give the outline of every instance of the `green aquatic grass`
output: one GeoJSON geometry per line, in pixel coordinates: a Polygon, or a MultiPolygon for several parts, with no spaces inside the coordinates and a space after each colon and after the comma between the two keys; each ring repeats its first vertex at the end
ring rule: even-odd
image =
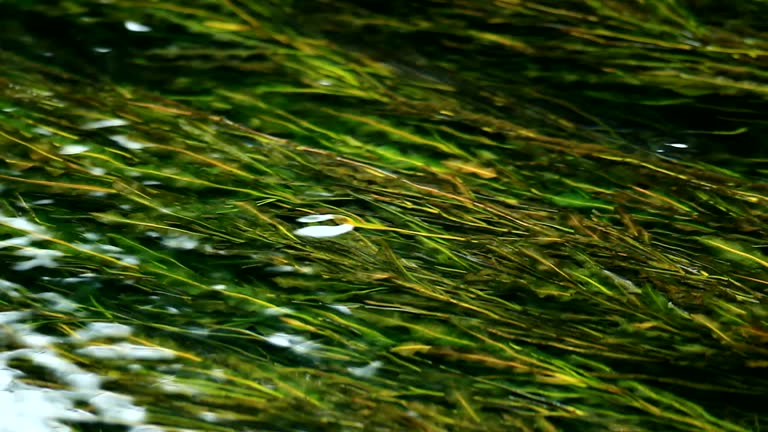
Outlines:
{"type": "MultiPolygon", "coordinates": [[[[0,52],[0,252],[4,264],[0,310],[30,312],[21,321],[39,333],[57,337],[51,349],[84,369],[110,377],[109,387],[148,409],[147,422],[169,430],[345,430],[502,431],[610,430],[751,431],[765,424],[768,265],[764,253],[768,217],[759,114],[764,107],[760,23],[728,21],[761,3],[745,2],[715,10],[715,3],[657,2],[425,2],[405,8],[354,2],[197,1],[189,3],[59,1],[44,7],[11,1],[13,38],[41,24],[66,29],[60,40],[33,35],[0,52]],[[68,338],[94,322],[122,323],[134,329],[124,342],[170,350],[175,359],[114,360],[89,357],[81,349],[110,346],[117,341],[68,338]],[[327,240],[297,235],[301,227],[351,223],[353,231],[327,240]],[[19,272],[12,267],[34,258],[35,248],[53,251],[55,264],[19,272]],[[690,142],[692,149],[660,154],[654,146],[672,140],[690,142]],[[124,31],[126,19],[152,27],[146,34],[124,31]],[[335,214],[332,220],[306,224],[296,219],[315,214],[335,214]],[[92,122],[116,118],[127,124],[92,128],[92,122]],[[74,303],[68,308],[50,300],[52,291],[74,303]],[[112,53],[92,53],[94,46],[112,47],[112,53]]],[[[25,382],[57,389],[68,387],[32,365],[16,360],[25,382]]],[[[16,322],[1,327],[4,351],[26,346],[16,322]]],[[[94,430],[95,425],[76,424],[76,430],[94,430]]]]}

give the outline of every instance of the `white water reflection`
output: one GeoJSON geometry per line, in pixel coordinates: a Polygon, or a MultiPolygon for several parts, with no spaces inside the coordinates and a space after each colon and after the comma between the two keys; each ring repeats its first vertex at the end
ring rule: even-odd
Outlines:
{"type": "Polygon", "coordinates": [[[328,238],[335,237],[353,230],[354,226],[350,224],[343,224],[339,225],[331,226],[322,225],[318,225],[301,228],[294,231],[294,234],[299,236],[319,238],[328,238]]]}
{"type": "Polygon", "coordinates": [[[126,325],[117,323],[99,322],[91,322],[84,328],[75,333],[75,338],[85,341],[88,341],[93,339],[110,338],[124,338],[129,337],[132,333],[132,328],[126,325]]]}
{"type": "Polygon", "coordinates": [[[19,256],[31,258],[31,259],[17,263],[12,266],[13,269],[19,271],[24,271],[39,267],[54,268],[58,266],[58,264],[54,258],[58,258],[64,256],[65,254],[56,250],[44,249],[28,247],[16,251],[12,254],[19,256]]]}
{"type": "Polygon", "coordinates": [[[125,21],[124,23],[124,27],[128,30],[134,32],[149,32],[152,30],[151,27],[142,24],[134,21],[125,21]]]}
{"type": "MultiPolygon", "coordinates": [[[[305,237],[324,238],[329,238],[341,235],[351,231],[355,228],[354,225],[348,223],[344,223],[339,225],[318,225],[310,226],[298,229],[293,232],[296,235],[305,237]]],[[[345,217],[332,214],[318,214],[316,215],[309,215],[298,218],[296,222],[311,223],[332,220],[345,220],[345,217]]]]}
{"type": "Polygon", "coordinates": [[[139,150],[144,148],[147,144],[130,139],[125,135],[119,134],[117,135],[113,135],[109,137],[119,145],[125,148],[133,150],[139,150]]]}
{"type": "Polygon", "coordinates": [[[64,155],[73,155],[82,153],[87,151],[91,148],[89,146],[76,144],[72,144],[63,146],[59,150],[59,154],[64,155]]]}
{"type": "MultiPolygon", "coordinates": [[[[0,353],[0,432],[67,432],[73,430],[71,423],[92,423],[97,422],[116,425],[134,426],[136,430],[161,430],[146,424],[147,408],[137,405],[131,397],[103,389],[102,385],[108,378],[83,369],[68,358],[61,355],[59,345],[66,343],[106,337],[124,337],[130,335],[130,329],[125,325],[106,323],[91,323],[76,336],[71,338],[55,337],[37,332],[33,326],[24,322],[32,314],[18,311],[0,312],[0,339],[4,346],[12,346],[17,348],[0,353]],[[23,381],[28,374],[20,368],[29,363],[43,370],[59,384],[52,385],[63,389],[41,387],[23,381]]],[[[173,358],[173,351],[124,343],[118,343],[113,345],[92,346],[81,349],[98,348],[101,354],[109,352],[108,358],[117,358],[151,360],[173,358]]],[[[5,291],[21,289],[17,284],[5,283],[5,291]]],[[[37,297],[47,297],[41,294],[37,297]]]]}
{"type": "Polygon", "coordinates": [[[185,250],[190,250],[196,248],[199,244],[199,240],[187,235],[180,234],[176,235],[170,235],[162,239],[162,244],[170,248],[185,250]]]}
{"type": "Polygon", "coordinates": [[[308,340],[302,336],[286,334],[287,333],[276,333],[271,335],[264,337],[265,341],[271,344],[279,347],[288,348],[298,354],[307,354],[316,349],[319,348],[319,344],[308,340]]]}
{"type": "Polygon", "coordinates": [[[372,362],[365,366],[359,367],[348,367],[347,370],[353,375],[360,378],[369,378],[374,376],[382,366],[382,362],[377,360],[372,362]]]}
{"type": "Polygon", "coordinates": [[[143,360],[170,360],[175,358],[175,353],[168,349],[125,343],[117,343],[117,344],[101,346],[90,346],[79,349],[74,352],[89,357],[114,360],[117,359],[143,360]]]}
{"type": "Polygon", "coordinates": [[[117,118],[111,119],[99,120],[86,123],[80,126],[83,129],[90,130],[103,128],[123,126],[129,124],[129,122],[123,119],[117,118]]]}
{"type": "Polygon", "coordinates": [[[0,223],[1,223],[19,230],[41,234],[45,234],[46,230],[43,226],[36,224],[23,217],[6,217],[0,214],[0,223]]]}

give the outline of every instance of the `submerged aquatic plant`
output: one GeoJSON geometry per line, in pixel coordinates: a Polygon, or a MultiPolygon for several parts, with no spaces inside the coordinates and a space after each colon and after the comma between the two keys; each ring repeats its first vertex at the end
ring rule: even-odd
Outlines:
{"type": "Polygon", "coordinates": [[[762,3],[573,1],[421,2],[190,1],[186,3],[58,0],[42,5],[6,0],[0,39],[0,258],[0,404],[19,408],[0,430],[95,430],[102,425],[124,425],[132,430],[495,431],[615,430],[746,431],[765,425],[768,259],[764,253],[768,217],[766,193],[764,38],[758,15],[768,11],[762,3]],[[31,412],[17,403],[22,394],[46,403],[31,412]]]}

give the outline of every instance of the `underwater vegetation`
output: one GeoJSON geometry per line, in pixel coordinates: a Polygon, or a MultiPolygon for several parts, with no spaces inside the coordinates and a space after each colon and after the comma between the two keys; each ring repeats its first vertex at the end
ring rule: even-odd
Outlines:
{"type": "Polygon", "coordinates": [[[182,2],[62,0],[43,2],[4,0],[0,6],[0,164],[0,384],[0,431],[674,431],[760,431],[768,422],[768,144],[766,3],[761,1],[449,0],[420,2],[200,0],[182,2]]]}

